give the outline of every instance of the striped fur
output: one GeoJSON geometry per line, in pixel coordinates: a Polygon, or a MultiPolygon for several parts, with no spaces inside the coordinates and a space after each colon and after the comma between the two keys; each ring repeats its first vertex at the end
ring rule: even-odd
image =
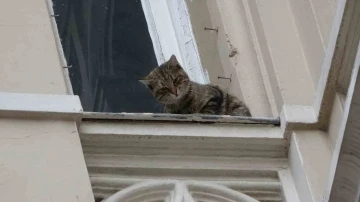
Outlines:
{"type": "Polygon", "coordinates": [[[203,114],[222,115],[245,116],[251,116],[250,111],[243,101],[241,101],[233,95],[230,94],[218,86],[212,85],[203,85],[190,81],[188,76],[178,62],[174,54],[168,61],[156,68],[147,76],[143,80],[139,80],[149,88],[153,95],[157,100],[165,105],[165,110],[170,113],[181,114],[203,114]]]}

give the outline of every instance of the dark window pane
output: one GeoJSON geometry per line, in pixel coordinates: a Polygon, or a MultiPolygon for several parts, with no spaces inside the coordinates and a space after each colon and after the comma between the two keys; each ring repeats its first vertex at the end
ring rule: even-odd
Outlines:
{"type": "Polygon", "coordinates": [[[157,62],[140,0],[53,0],[56,19],[63,48],[68,64],[72,66],[69,70],[70,77],[74,93],[80,96],[84,111],[107,112],[161,112],[163,107],[154,100],[149,91],[138,80],[151,71],[151,69],[157,66],[157,62]]]}

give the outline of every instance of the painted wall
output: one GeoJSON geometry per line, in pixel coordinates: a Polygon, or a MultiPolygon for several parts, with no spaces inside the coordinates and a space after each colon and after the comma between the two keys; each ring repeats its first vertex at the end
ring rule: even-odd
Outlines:
{"type": "MultiPolygon", "coordinates": [[[[188,4],[191,12],[191,7],[197,8],[203,2],[202,9],[197,9],[191,16],[195,34],[197,38],[200,52],[202,47],[216,51],[222,68],[220,72],[213,71],[221,68],[214,66],[209,71],[211,77],[216,80],[218,76],[231,77],[231,82],[228,80],[221,81],[227,83],[217,83],[225,86],[233,93],[247,104],[254,116],[272,117],[277,115],[271,109],[260,69],[252,42],[251,35],[245,16],[245,11],[240,2],[240,1],[189,1],[188,4]],[[210,31],[204,31],[204,27],[212,27],[218,29],[218,32],[210,31]],[[222,75],[211,75],[215,73],[224,73],[222,75]],[[195,32],[198,28],[198,34],[195,32]],[[207,11],[203,10],[207,7],[207,11]],[[200,28],[195,27],[200,26],[200,28]]],[[[207,58],[202,56],[202,61],[212,62],[213,57],[207,58]]]]}
{"type": "Polygon", "coordinates": [[[216,80],[219,73],[223,73],[225,77],[232,77],[231,83],[224,83],[227,88],[247,103],[254,116],[278,116],[284,104],[291,105],[312,105],[322,68],[322,64],[330,34],[336,6],[333,2],[328,0],[299,2],[281,0],[274,4],[264,0],[251,1],[247,0],[211,1],[194,1],[188,0],[187,3],[190,11],[193,28],[203,63],[216,64],[211,63],[214,57],[205,57],[210,54],[216,55],[209,50],[217,51],[222,68],[204,64],[204,68],[208,68],[212,82],[216,80]],[[218,29],[218,31],[204,31],[205,27],[218,29]]]}
{"type": "Polygon", "coordinates": [[[211,84],[215,84],[220,85],[228,89],[230,85],[230,81],[226,79],[219,79],[218,76],[225,77],[229,77],[225,73],[223,67],[221,63],[217,46],[217,32],[212,30],[205,30],[205,28],[218,28],[211,21],[210,15],[206,1],[200,1],[186,0],[189,12],[192,25],[192,28],[196,41],[201,59],[202,66],[208,73],[211,84]]]}
{"type": "MultiPolygon", "coordinates": [[[[19,114],[11,118],[4,117],[3,106],[0,105],[0,129],[0,201],[27,202],[51,201],[56,202],[90,202],[94,200],[77,130],[75,119],[62,120],[52,117],[43,118],[39,116],[36,120],[33,116],[23,117],[19,114]]],[[[47,6],[46,1],[42,0],[29,1],[11,0],[0,1],[0,42],[1,46],[0,63],[0,92],[48,94],[67,94],[62,70],[51,25],[50,16],[47,6]]],[[[45,102],[38,104],[45,107],[52,108],[45,102]]],[[[34,106],[27,106],[26,100],[22,100],[25,106],[30,108],[34,106]]]]}
{"type": "Polygon", "coordinates": [[[23,119],[1,119],[0,124],[1,131],[0,138],[0,201],[25,202],[36,202],[43,201],[62,202],[66,201],[71,202],[90,202],[94,200],[90,186],[89,178],[87,174],[80,142],[76,125],[74,121],[49,120],[39,119],[35,120],[23,119]]]}
{"type": "Polygon", "coordinates": [[[0,2],[0,28],[1,36],[0,41],[1,45],[0,50],[1,51],[0,58],[1,65],[0,70],[0,91],[4,92],[58,94],[66,94],[66,89],[61,67],[50,22],[50,18],[46,3],[46,1],[36,0],[29,3],[25,3],[20,0],[11,1],[6,0],[0,2]]]}

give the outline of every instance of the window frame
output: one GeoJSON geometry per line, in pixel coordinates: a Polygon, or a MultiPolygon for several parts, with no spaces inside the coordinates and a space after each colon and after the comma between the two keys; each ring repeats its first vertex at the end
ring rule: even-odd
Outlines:
{"type": "MultiPolygon", "coordinates": [[[[176,55],[178,60],[193,81],[204,84],[210,83],[208,73],[202,66],[200,56],[192,29],[188,9],[184,0],[161,0],[155,1],[145,0],[141,0],[141,2],[148,27],[149,32],[153,45],[155,55],[159,64],[165,62],[172,54],[176,55]],[[186,29],[186,35],[183,33],[186,29]],[[164,12],[156,12],[160,10],[164,12]]],[[[53,9],[53,4],[51,0],[48,0],[47,2],[51,17],[51,25],[55,36],[56,46],[58,50],[60,63],[63,68],[63,72],[68,94],[70,95],[74,95],[68,69],[69,67],[66,60],[58,30],[53,9]]]]}
{"type": "MultiPolygon", "coordinates": [[[[202,67],[200,55],[197,47],[196,40],[194,36],[187,6],[185,0],[161,0],[157,1],[141,0],[141,3],[155,54],[157,61],[159,65],[169,59],[171,55],[175,55],[180,63],[188,74],[191,80],[202,84],[206,84],[210,83],[208,72],[202,67]]],[[[68,95],[75,95],[73,90],[68,68],[71,68],[66,59],[60,36],[55,17],[52,0],[46,0],[51,18],[51,25],[54,32],[57,50],[58,50],[60,63],[63,68],[63,73],[68,95]]],[[[79,58],[79,63],[83,63],[82,58],[79,58]]]]}
{"type": "Polygon", "coordinates": [[[192,29],[192,27],[188,9],[185,0],[159,0],[155,1],[147,0],[141,0],[142,5],[145,16],[157,59],[159,64],[165,62],[172,54],[176,55],[178,60],[193,81],[204,84],[210,83],[208,74],[201,64],[201,60],[194,35],[192,29]]]}

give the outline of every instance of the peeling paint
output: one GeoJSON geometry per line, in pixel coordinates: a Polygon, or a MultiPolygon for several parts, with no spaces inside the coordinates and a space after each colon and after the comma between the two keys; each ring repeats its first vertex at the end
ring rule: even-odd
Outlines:
{"type": "Polygon", "coordinates": [[[206,84],[210,82],[206,77],[201,63],[201,59],[199,53],[196,42],[194,39],[192,27],[189,13],[186,4],[184,0],[168,0],[167,3],[169,11],[170,11],[173,25],[177,40],[177,43],[181,57],[183,61],[183,67],[188,74],[191,80],[202,84],[206,84]]]}
{"type": "Polygon", "coordinates": [[[226,36],[226,40],[229,46],[230,54],[229,52],[229,57],[231,57],[231,58],[238,54],[238,52],[237,48],[234,47],[230,41],[228,34],[224,35],[226,36]]]}
{"type": "Polygon", "coordinates": [[[233,57],[238,54],[238,52],[236,48],[232,47],[231,47],[229,55],[229,57],[233,57]]]}

